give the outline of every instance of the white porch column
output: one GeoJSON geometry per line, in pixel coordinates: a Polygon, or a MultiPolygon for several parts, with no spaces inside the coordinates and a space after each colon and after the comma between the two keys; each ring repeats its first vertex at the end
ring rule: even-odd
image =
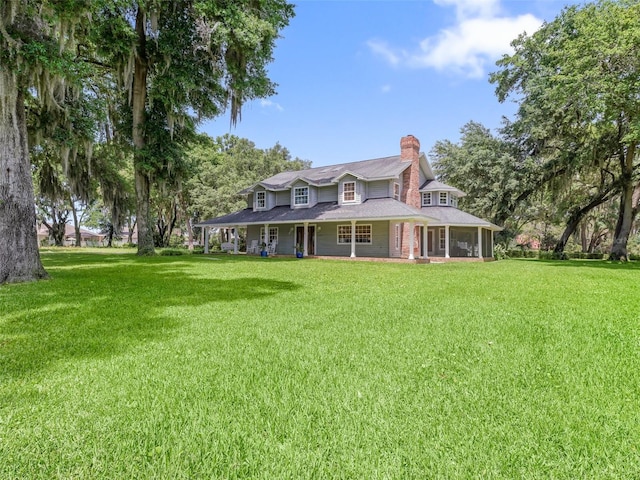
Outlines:
{"type": "Polygon", "coordinates": [[[207,227],[203,227],[204,233],[204,253],[207,254],[209,253],[209,228],[207,227]]]}
{"type": "Polygon", "coordinates": [[[428,256],[428,224],[429,223],[425,222],[423,228],[422,242],[422,246],[424,254],[424,258],[426,259],[430,258],[428,256]]]}
{"type": "Polygon", "coordinates": [[[482,228],[480,227],[478,227],[478,258],[483,258],[482,251],[482,228]]]}
{"type": "Polygon", "coordinates": [[[450,240],[449,227],[447,224],[445,227],[445,258],[450,258],[450,240]]]}
{"type": "Polygon", "coordinates": [[[409,251],[408,260],[413,260],[415,259],[414,255],[415,245],[415,223],[412,219],[409,223],[409,251]]]}
{"type": "Polygon", "coordinates": [[[356,225],[356,221],[352,219],[351,224],[352,227],[351,232],[351,253],[350,258],[355,258],[356,256],[355,251],[356,231],[355,229],[356,225]]]}
{"type": "Polygon", "coordinates": [[[263,241],[264,243],[268,248],[269,244],[269,224],[265,224],[264,227],[264,236],[263,241]]]}
{"type": "Polygon", "coordinates": [[[308,256],[308,222],[304,222],[304,241],[303,252],[303,256],[306,257],[308,256]]]}
{"type": "Polygon", "coordinates": [[[238,233],[238,225],[234,226],[234,254],[237,255],[238,253],[238,240],[239,242],[238,233]]]}

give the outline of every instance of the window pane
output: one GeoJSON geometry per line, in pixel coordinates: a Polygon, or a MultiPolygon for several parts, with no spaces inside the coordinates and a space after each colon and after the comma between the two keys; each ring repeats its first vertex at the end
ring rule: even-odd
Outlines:
{"type": "Polygon", "coordinates": [[[343,201],[347,202],[350,201],[354,201],[355,199],[355,182],[345,182],[343,185],[343,201]]]}
{"type": "Polygon", "coordinates": [[[296,187],[294,190],[294,205],[305,205],[309,203],[308,196],[308,187],[296,187]]]}

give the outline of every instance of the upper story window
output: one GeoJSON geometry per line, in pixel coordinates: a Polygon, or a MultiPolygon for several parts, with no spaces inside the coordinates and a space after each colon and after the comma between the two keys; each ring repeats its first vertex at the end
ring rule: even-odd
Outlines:
{"type": "Polygon", "coordinates": [[[399,200],[400,198],[400,187],[399,183],[395,182],[393,188],[393,197],[395,200],[399,200]]]}
{"type": "Polygon", "coordinates": [[[354,202],[355,200],[355,182],[344,182],[343,185],[343,202],[354,202]]]}
{"type": "Polygon", "coordinates": [[[440,192],[439,197],[439,205],[447,205],[448,203],[448,196],[447,192],[440,192]]]}
{"type": "Polygon", "coordinates": [[[309,187],[294,187],[294,206],[309,205],[309,187]]]}
{"type": "Polygon", "coordinates": [[[430,192],[425,192],[423,193],[422,194],[422,206],[431,206],[432,204],[432,193],[430,192]]]}
{"type": "Polygon", "coordinates": [[[262,209],[266,208],[266,192],[264,191],[257,191],[256,194],[255,208],[258,209],[262,209]]]}
{"type": "Polygon", "coordinates": [[[456,207],[457,209],[458,205],[458,198],[456,195],[452,194],[451,195],[451,206],[456,207]]]}

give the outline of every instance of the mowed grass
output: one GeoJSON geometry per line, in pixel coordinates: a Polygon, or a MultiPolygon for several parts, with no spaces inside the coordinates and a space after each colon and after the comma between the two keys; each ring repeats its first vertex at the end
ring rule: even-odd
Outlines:
{"type": "Polygon", "coordinates": [[[51,279],[36,284],[0,286],[0,479],[230,478],[289,479],[468,478],[640,478],[640,269],[637,264],[619,265],[590,261],[563,262],[519,261],[467,264],[419,265],[201,255],[146,258],[110,253],[94,254],[61,251],[42,254],[51,279]]]}

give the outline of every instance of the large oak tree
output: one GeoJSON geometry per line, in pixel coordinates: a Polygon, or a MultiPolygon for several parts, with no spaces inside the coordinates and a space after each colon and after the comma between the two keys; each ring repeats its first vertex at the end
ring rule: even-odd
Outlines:
{"type": "Polygon", "coordinates": [[[170,2],[153,0],[138,0],[112,5],[102,11],[98,39],[103,42],[101,50],[108,64],[117,66],[117,78],[129,97],[131,139],[134,149],[134,166],[137,203],[138,255],[153,254],[154,246],[150,199],[152,186],[158,175],[171,169],[163,153],[176,137],[176,129],[189,128],[191,121],[218,116],[229,107],[232,124],[240,117],[241,106],[248,100],[272,95],[275,86],[267,77],[266,66],[272,59],[272,52],[280,31],[293,15],[293,6],[282,0],[176,0],[170,2]]]}
{"type": "MultiPolygon", "coordinates": [[[[636,1],[604,1],[565,8],[560,15],[532,35],[523,35],[513,42],[515,53],[498,61],[499,70],[490,79],[496,84],[499,100],[514,98],[520,105],[515,123],[522,133],[532,139],[537,146],[539,156],[557,163],[560,174],[571,177],[599,170],[612,159],[616,159],[615,170],[610,172],[611,180],[601,182],[602,191],[596,191],[583,207],[587,207],[607,198],[608,190],[619,188],[619,214],[610,259],[623,259],[627,258],[627,241],[631,230],[635,209],[633,194],[637,182],[638,148],[640,141],[640,57],[637,52],[640,41],[640,4],[636,1]]],[[[583,210],[578,207],[572,214],[576,219],[583,210]]]]}
{"type": "Polygon", "coordinates": [[[266,65],[271,61],[275,40],[293,15],[293,7],[282,0],[79,0],[62,2],[50,0],[10,0],[0,3],[0,283],[33,280],[46,277],[37,248],[33,191],[25,104],[29,101],[38,112],[54,115],[64,123],[66,106],[84,90],[94,67],[123,91],[120,118],[130,126],[129,140],[134,148],[135,179],[140,254],[154,252],[149,217],[150,188],[158,172],[167,167],[160,151],[152,147],[172,142],[174,131],[193,120],[215,117],[230,107],[232,123],[239,119],[241,107],[246,100],[272,95],[275,85],[267,78],[266,65]],[[162,112],[151,122],[152,112],[162,112]]]}

